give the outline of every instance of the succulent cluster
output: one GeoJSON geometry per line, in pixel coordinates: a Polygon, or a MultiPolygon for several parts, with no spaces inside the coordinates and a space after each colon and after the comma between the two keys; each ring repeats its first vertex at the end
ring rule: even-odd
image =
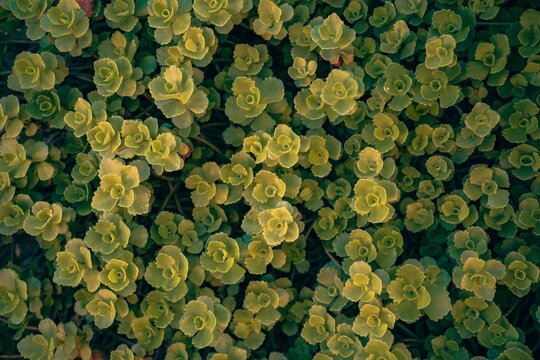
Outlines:
{"type": "Polygon", "coordinates": [[[540,5],[537,1],[515,0],[0,0],[0,281],[0,358],[21,357],[32,360],[254,359],[377,360],[531,360],[540,357],[540,5]]]}

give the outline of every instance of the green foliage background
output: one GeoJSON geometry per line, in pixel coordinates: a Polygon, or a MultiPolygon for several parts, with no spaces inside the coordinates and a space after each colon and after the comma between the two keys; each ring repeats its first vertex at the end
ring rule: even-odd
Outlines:
{"type": "Polygon", "coordinates": [[[0,0],[0,331],[0,358],[42,359],[358,359],[521,359],[540,358],[539,240],[540,236],[540,5],[539,1],[471,0],[0,0]]]}

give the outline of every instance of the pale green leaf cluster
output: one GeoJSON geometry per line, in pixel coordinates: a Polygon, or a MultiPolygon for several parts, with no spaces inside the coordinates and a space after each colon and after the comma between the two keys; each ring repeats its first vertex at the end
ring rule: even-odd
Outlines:
{"type": "Polygon", "coordinates": [[[213,360],[281,359],[351,360],[531,360],[539,357],[540,203],[540,13],[537,1],[463,0],[0,0],[0,173],[0,320],[2,357],[36,360],[109,359],[115,360],[176,359],[213,360]]]}

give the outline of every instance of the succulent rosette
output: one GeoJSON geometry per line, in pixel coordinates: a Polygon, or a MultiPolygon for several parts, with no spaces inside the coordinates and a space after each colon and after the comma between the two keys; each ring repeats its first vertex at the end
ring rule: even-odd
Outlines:
{"type": "Polygon", "coordinates": [[[148,21],[150,26],[155,29],[154,36],[157,43],[164,45],[168,44],[172,41],[173,37],[181,34],[188,30],[191,18],[190,12],[191,6],[191,1],[185,1],[153,0],[148,2],[148,21]]]}
{"type": "Polygon", "coordinates": [[[183,254],[179,248],[171,245],[165,245],[156,256],[155,262],[150,263],[145,272],[145,278],[151,285],[164,291],[167,299],[171,301],[176,302],[186,294],[187,290],[186,282],[189,265],[187,259],[183,254]]]}
{"type": "Polygon", "coordinates": [[[57,49],[62,52],[68,52],[73,55],[80,55],[83,49],[91,45],[92,37],[92,33],[89,27],[89,20],[85,15],[79,4],[74,0],[61,0],[57,5],[50,8],[47,11],[40,19],[40,27],[51,36],[57,49]]]}
{"type": "Polygon", "coordinates": [[[172,119],[175,124],[181,128],[189,126],[193,121],[194,116],[202,115],[208,106],[208,96],[201,90],[196,88],[192,74],[184,67],[170,66],[164,71],[162,76],[159,76],[151,81],[148,86],[153,98],[155,99],[157,105],[162,111],[165,116],[172,119]]]}
{"type": "Polygon", "coordinates": [[[211,298],[203,296],[191,301],[185,306],[184,314],[180,321],[180,330],[187,336],[191,338],[194,346],[198,348],[203,348],[215,342],[228,324],[231,316],[227,309],[222,304],[214,304],[211,298]]]}
{"type": "Polygon", "coordinates": [[[105,212],[121,208],[125,209],[132,214],[141,214],[147,212],[149,207],[150,191],[146,186],[140,184],[140,178],[138,170],[134,165],[124,165],[118,160],[103,159],[101,163],[99,171],[100,185],[94,195],[92,202],[92,207],[99,211],[105,212]]]}
{"type": "Polygon", "coordinates": [[[28,297],[27,284],[21,280],[16,272],[10,269],[2,269],[0,272],[0,294],[3,300],[0,306],[0,315],[8,317],[10,323],[14,324],[18,324],[23,321],[28,311],[28,307],[26,303],[28,297]]]}

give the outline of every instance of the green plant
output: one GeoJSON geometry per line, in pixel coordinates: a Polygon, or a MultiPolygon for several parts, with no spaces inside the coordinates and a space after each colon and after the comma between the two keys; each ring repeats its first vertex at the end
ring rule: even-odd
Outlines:
{"type": "Polygon", "coordinates": [[[540,6],[537,1],[461,0],[0,0],[0,279],[0,357],[55,360],[230,359],[402,360],[425,359],[524,360],[540,358],[539,332],[540,312],[540,121],[540,6]]]}

